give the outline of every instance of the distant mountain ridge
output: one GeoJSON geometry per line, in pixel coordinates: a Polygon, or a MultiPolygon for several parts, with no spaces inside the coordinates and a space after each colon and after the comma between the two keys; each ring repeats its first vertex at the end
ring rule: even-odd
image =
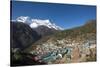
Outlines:
{"type": "Polygon", "coordinates": [[[19,22],[20,22],[28,24],[31,28],[38,28],[40,26],[45,26],[51,29],[59,30],[63,30],[63,27],[62,29],[59,25],[58,27],[55,23],[53,23],[48,19],[42,20],[44,19],[31,19],[30,17],[26,16],[21,16],[19,17],[14,21],[19,22]]]}
{"type": "Polygon", "coordinates": [[[70,29],[64,30],[60,32],[55,34],[54,36],[58,37],[59,38],[67,37],[76,38],[78,36],[85,36],[83,38],[87,36],[88,33],[88,35],[92,34],[96,35],[96,20],[90,20],[87,22],[82,26],[77,27],[70,29]]]}
{"type": "Polygon", "coordinates": [[[53,23],[48,19],[44,20],[38,19],[31,19],[30,17],[26,16],[21,16],[19,17],[15,20],[11,21],[13,22],[22,23],[29,25],[30,27],[31,28],[35,31],[40,35],[43,37],[49,35],[50,35],[56,32],[61,31],[64,29],[58,26],[54,23],[53,23]]]}

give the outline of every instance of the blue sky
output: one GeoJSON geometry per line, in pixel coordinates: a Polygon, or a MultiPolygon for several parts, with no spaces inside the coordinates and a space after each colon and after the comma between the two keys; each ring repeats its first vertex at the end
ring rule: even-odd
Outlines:
{"type": "Polygon", "coordinates": [[[59,26],[61,26],[61,27],[66,29],[71,28],[82,25],[88,21],[94,19],[96,19],[96,6],[91,6],[81,5],[65,4],[57,4],[51,3],[53,4],[47,3],[32,2],[18,1],[13,1],[12,4],[12,10],[11,14],[12,14],[11,20],[15,20],[17,17],[22,16],[28,16],[32,18],[41,19],[50,19],[51,21],[52,22],[59,26]]]}

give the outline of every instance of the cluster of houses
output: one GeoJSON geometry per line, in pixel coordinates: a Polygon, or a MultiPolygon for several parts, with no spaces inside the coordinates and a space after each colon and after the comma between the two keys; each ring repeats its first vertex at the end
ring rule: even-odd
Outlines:
{"type": "MultiPolygon", "coordinates": [[[[92,40],[92,41],[87,40],[83,42],[78,42],[64,39],[62,40],[58,40],[55,42],[47,42],[40,45],[37,45],[36,49],[29,52],[32,54],[36,54],[38,59],[41,59],[39,60],[49,63],[47,64],[52,63],[58,59],[62,59],[64,56],[65,54],[66,56],[66,61],[71,62],[80,62],[85,61],[84,58],[86,58],[86,55],[90,55],[91,52],[90,49],[96,49],[96,40],[92,40]],[[59,44],[61,45],[56,45],[59,44]]],[[[95,54],[96,54],[96,51],[92,52],[95,54]]]]}

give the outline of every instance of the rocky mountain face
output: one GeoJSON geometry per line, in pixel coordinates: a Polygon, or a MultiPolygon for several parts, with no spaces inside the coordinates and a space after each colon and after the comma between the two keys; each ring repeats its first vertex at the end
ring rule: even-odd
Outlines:
{"type": "Polygon", "coordinates": [[[38,40],[38,39],[42,38],[41,37],[37,32],[30,28],[27,24],[14,22],[9,23],[12,25],[10,25],[11,27],[11,47],[14,48],[18,48],[23,49],[27,47],[38,40]]]}

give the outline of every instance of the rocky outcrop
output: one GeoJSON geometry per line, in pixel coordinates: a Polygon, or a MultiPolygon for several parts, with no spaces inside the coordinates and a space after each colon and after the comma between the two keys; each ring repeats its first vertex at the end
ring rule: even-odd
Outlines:
{"type": "Polygon", "coordinates": [[[45,26],[39,26],[39,27],[32,29],[34,30],[39,34],[44,37],[45,36],[51,35],[58,31],[59,30],[52,29],[54,28],[49,28],[45,26]]]}

